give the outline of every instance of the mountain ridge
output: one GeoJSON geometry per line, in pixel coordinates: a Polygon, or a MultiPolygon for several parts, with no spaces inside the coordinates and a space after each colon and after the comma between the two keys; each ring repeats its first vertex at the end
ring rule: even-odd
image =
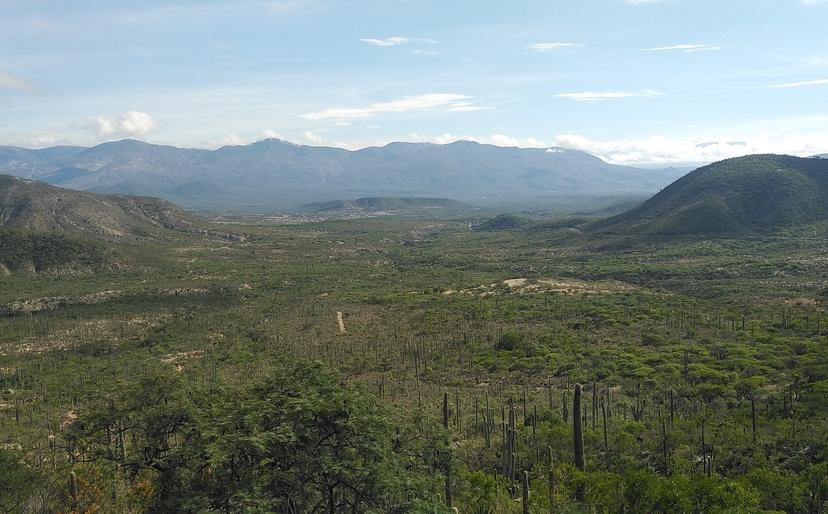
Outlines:
{"type": "Polygon", "coordinates": [[[658,190],[682,174],[680,170],[644,169],[610,164],[586,152],[559,148],[529,148],[503,147],[462,140],[447,144],[397,142],[358,150],[300,145],[277,139],[266,139],[249,145],[227,145],[214,150],[175,147],[128,140],[109,142],[88,148],[71,147],[58,152],[50,149],[18,151],[9,159],[7,147],[0,147],[0,171],[76,190],[160,197],[188,208],[232,208],[254,210],[293,207],[314,202],[384,196],[449,197],[462,201],[484,203],[493,198],[521,198],[560,194],[589,196],[612,193],[650,193],[658,190]]]}

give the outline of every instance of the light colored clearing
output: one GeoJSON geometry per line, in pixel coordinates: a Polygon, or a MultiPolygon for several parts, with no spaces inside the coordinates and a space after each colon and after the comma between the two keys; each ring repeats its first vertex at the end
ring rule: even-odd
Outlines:
{"type": "Polygon", "coordinates": [[[95,334],[95,340],[104,341],[111,345],[116,346],[123,342],[124,334],[120,326],[130,327],[130,330],[139,330],[143,327],[149,328],[158,327],[171,317],[169,314],[157,314],[150,316],[140,316],[124,320],[116,319],[98,319],[79,322],[75,325],[64,329],[54,330],[42,336],[34,336],[16,340],[12,342],[0,344],[0,355],[40,354],[51,351],[61,351],[75,347],[83,340],[89,341],[89,334],[95,334]]]}
{"type": "Polygon", "coordinates": [[[46,297],[23,300],[0,306],[0,310],[4,309],[9,312],[27,314],[55,309],[55,308],[76,305],[92,305],[127,297],[145,295],[149,296],[164,297],[199,295],[209,293],[207,288],[182,288],[164,288],[155,290],[143,291],[138,290],[127,292],[119,290],[111,290],[71,297],[67,296],[46,297]]]}
{"type": "Polygon", "coordinates": [[[337,311],[337,321],[340,333],[345,333],[346,331],[342,312],[341,311],[337,311]]]}
{"type": "Polygon", "coordinates": [[[442,295],[463,294],[468,294],[485,297],[501,294],[514,294],[553,292],[565,294],[605,294],[630,291],[635,288],[630,284],[618,281],[583,281],[575,279],[555,279],[549,278],[541,279],[513,278],[496,283],[458,290],[445,290],[442,295]]]}
{"type": "Polygon", "coordinates": [[[67,428],[78,419],[78,413],[74,410],[69,410],[66,414],[61,420],[60,425],[61,430],[65,430],[67,428]]]}
{"type": "Polygon", "coordinates": [[[178,352],[173,354],[169,354],[160,359],[161,361],[168,364],[171,364],[176,371],[181,372],[184,370],[183,362],[200,357],[203,353],[203,351],[197,350],[187,352],[178,352]]]}
{"type": "Polygon", "coordinates": [[[788,299],[784,300],[785,305],[808,306],[813,306],[818,304],[817,300],[809,298],[797,298],[793,299],[788,299]]]}

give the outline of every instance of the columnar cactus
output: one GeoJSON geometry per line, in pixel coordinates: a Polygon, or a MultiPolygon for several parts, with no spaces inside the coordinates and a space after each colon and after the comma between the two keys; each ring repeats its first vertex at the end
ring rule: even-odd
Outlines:
{"type": "MultiPolygon", "coordinates": [[[[583,421],[581,415],[582,389],[581,384],[576,384],[574,392],[573,409],[573,434],[574,462],[575,466],[581,471],[585,470],[584,448],[583,427],[583,421]]],[[[579,483],[576,492],[576,499],[583,502],[585,495],[585,491],[583,485],[579,483]]]]}
{"type": "Polygon", "coordinates": [[[576,384],[574,390],[573,411],[573,434],[574,462],[575,466],[581,471],[585,471],[584,449],[583,426],[583,422],[581,414],[582,392],[582,388],[580,384],[576,384]]]}
{"type": "Polygon", "coordinates": [[[70,474],[69,487],[69,492],[71,499],[72,507],[74,511],[78,505],[79,491],[77,477],[75,472],[71,470],[70,474]]]}
{"type": "Polygon", "coordinates": [[[529,503],[529,475],[528,471],[523,471],[522,484],[522,510],[523,514],[530,514],[529,503]]]}
{"type": "MultiPolygon", "coordinates": [[[[449,453],[450,447],[447,450],[445,464],[445,499],[447,507],[452,508],[453,506],[453,495],[451,479],[451,457],[449,453]]],[[[449,413],[448,394],[444,392],[443,403],[443,425],[447,433],[449,424],[449,413]]]]}

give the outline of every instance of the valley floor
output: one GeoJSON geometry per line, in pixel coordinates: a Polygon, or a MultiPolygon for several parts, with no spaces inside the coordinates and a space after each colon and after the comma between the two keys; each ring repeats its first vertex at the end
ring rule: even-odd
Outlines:
{"type": "MultiPolygon", "coordinates": [[[[82,276],[0,275],[0,433],[2,478],[21,492],[1,497],[8,511],[161,512],[164,488],[207,498],[175,509],[194,512],[269,512],[268,493],[295,511],[443,512],[448,474],[454,503],[461,513],[522,512],[523,471],[527,473],[530,512],[826,512],[828,485],[828,320],[822,307],[828,296],[828,241],[806,238],[652,241],[597,239],[552,231],[473,231],[466,222],[376,218],[290,225],[242,224],[246,242],[216,242],[185,235],[175,242],[122,246],[129,263],[123,270],[82,276]],[[274,386],[288,399],[291,385],[270,383],[276,377],[317,376],[299,363],[321,361],[323,378],[306,381],[320,400],[295,412],[350,412],[330,434],[352,433],[360,456],[337,450],[349,473],[328,483],[336,459],[311,477],[275,463],[282,481],[228,494],[248,477],[233,456],[246,455],[255,467],[272,465],[257,453],[266,443],[259,406],[245,411],[244,402],[274,386]],[[575,383],[583,384],[584,472],[573,466],[573,396],[575,383]],[[202,444],[209,474],[168,477],[198,457],[186,452],[202,444]],[[357,395],[334,408],[324,403],[335,385],[357,395]],[[313,486],[296,499],[281,490],[313,486]],[[219,451],[230,433],[236,453],[219,451]],[[371,468],[372,457],[400,468],[371,468]],[[379,420],[364,427],[357,421],[370,414],[379,420]],[[218,484],[218,469],[231,469],[218,484]]],[[[293,437],[301,441],[299,421],[292,420],[293,437]]]]}

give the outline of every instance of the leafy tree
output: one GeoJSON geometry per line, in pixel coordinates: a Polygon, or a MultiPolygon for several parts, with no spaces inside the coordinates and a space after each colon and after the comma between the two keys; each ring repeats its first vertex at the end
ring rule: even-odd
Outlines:
{"type": "Polygon", "coordinates": [[[22,462],[20,456],[10,451],[0,449],[0,512],[21,512],[28,497],[37,489],[39,476],[36,472],[22,462]]]}
{"type": "Polygon", "coordinates": [[[425,509],[432,512],[437,504],[424,488],[422,477],[405,469],[389,422],[368,396],[343,388],[337,377],[318,363],[302,363],[259,385],[239,390],[221,389],[185,396],[176,391],[176,380],[145,380],[119,407],[107,405],[74,424],[72,431],[75,444],[95,444],[106,426],[131,427],[131,449],[123,454],[101,447],[90,449],[89,454],[116,461],[136,479],[150,472],[155,476],[150,510],[158,512],[414,512],[425,509]],[[127,415],[127,424],[117,419],[127,415]]]}

